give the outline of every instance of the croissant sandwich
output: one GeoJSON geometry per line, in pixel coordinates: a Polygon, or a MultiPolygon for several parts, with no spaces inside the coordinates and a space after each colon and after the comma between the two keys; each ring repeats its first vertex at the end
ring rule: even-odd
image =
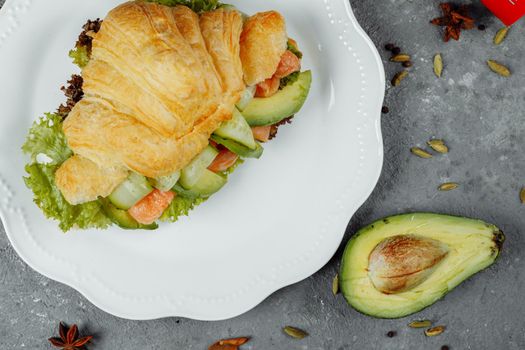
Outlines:
{"type": "Polygon", "coordinates": [[[279,126],[288,123],[304,104],[311,84],[311,71],[300,72],[302,55],[296,42],[287,35],[284,16],[275,11],[263,12],[248,16],[230,5],[223,5],[213,1],[189,2],[185,0],[169,0],[170,6],[159,4],[165,0],[126,2],[111,10],[103,20],[88,21],[70,55],[81,70],[81,75],[74,75],[63,90],[68,100],[59,109],[35,122],[22,149],[31,156],[25,181],[34,194],[36,203],[47,216],[58,220],[64,232],[72,228],[105,228],[114,224],[126,229],[155,229],[159,220],[173,222],[224,186],[228,176],[243,159],[260,157],[263,151],[261,144],[275,137],[279,126]]]}

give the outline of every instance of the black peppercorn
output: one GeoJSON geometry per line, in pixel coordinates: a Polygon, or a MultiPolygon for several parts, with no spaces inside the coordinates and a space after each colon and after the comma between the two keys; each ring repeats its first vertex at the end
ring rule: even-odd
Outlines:
{"type": "Polygon", "coordinates": [[[402,65],[404,67],[408,68],[413,66],[413,63],[410,61],[405,61],[407,62],[403,62],[402,65]]]}
{"type": "Polygon", "coordinates": [[[478,30],[483,31],[487,28],[486,27],[484,24],[480,24],[479,26],[478,24],[478,30]]]}
{"type": "Polygon", "coordinates": [[[385,114],[389,113],[389,108],[387,106],[383,106],[381,110],[382,113],[385,114]]]}
{"type": "Polygon", "coordinates": [[[395,47],[391,50],[393,55],[397,55],[401,53],[401,49],[399,47],[395,47]]]}
{"type": "Polygon", "coordinates": [[[392,338],[396,336],[397,334],[398,333],[394,331],[390,331],[387,333],[387,337],[392,338]]]}
{"type": "Polygon", "coordinates": [[[394,49],[395,45],[391,43],[389,43],[385,45],[385,49],[388,51],[392,51],[394,49]]]}
{"type": "Polygon", "coordinates": [[[450,347],[446,345],[443,345],[441,348],[441,350],[450,350],[450,347]]]}

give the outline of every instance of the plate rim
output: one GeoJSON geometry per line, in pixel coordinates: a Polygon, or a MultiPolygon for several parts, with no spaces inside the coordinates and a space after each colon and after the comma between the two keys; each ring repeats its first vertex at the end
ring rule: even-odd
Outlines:
{"type": "MultiPolygon", "coordinates": [[[[11,225],[9,215],[4,206],[0,205],[0,218],[3,222],[6,234],[11,244],[21,259],[37,272],[49,278],[74,288],[93,304],[104,311],[116,316],[127,319],[144,320],[155,319],[163,317],[186,317],[199,320],[221,320],[235,317],[248,311],[259,304],[276,291],[307,278],[318,271],[331,259],[337,248],[330,255],[325,257],[323,264],[310,269],[295,278],[287,278],[285,282],[266,287],[264,293],[258,293],[257,297],[253,299],[249,306],[232,312],[224,312],[219,316],[205,316],[199,313],[188,312],[181,314],[175,314],[170,308],[162,314],[155,312],[149,314],[142,312],[126,312],[107,304],[102,303],[96,293],[85,285],[88,279],[68,279],[41,266],[23,247],[19,246],[13,235],[15,231],[10,229],[11,225]]],[[[335,24],[334,15],[332,11],[334,7],[343,5],[345,12],[345,24],[352,26],[366,45],[372,56],[379,75],[379,86],[381,90],[377,92],[376,105],[372,108],[376,111],[369,117],[369,122],[373,123],[376,136],[375,141],[380,152],[376,156],[376,173],[367,175],[371,177],[371,185],[362,197],[356,200],[355,210],[347,214],[349,219],[367,199],[374,189],[381,174],[383,163],[383,142],[381,128],[381,107],[384,97],[385,75],[382,61],[375,46],[356,19],[348,0],[315,0],[323,3],[328,13],[328,17],[331,23],[335,24]]],[[[6,0],[0,11],[0,52],[3,43],[17,28],[20,24],[20,19],[35,0],[6,0]]],[[[5,180],[0,177],[0,192],[4,192],[8,201],[12,196],[9,186],[5,180]]],[[[339,35],[339,41],[346,46],[344,35],[339,35]]],[[[339,237],[339,247],[344,236],[344,230],[339,237]]],[[[22,211],[18,213],[16,208],[14,214],[23,215],[22,211]]]]}

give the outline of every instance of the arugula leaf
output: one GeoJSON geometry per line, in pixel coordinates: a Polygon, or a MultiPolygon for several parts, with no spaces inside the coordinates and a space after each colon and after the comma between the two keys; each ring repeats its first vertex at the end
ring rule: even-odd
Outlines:
{"type": "Polygon", "coordinates": [[[223,5],[217,0],[146,0],[150,2],[154,2],[159,4],[169,6],[184,5],[196,12],[198,13],[215,10],[223,5]]]}
{"type": "Polygon", "coordinates": [[[59,166],[72,155],[72,151],[68,148],[65,136],[62,130],[62,118],[56,114],[48,113],[33,124],[26,141],[22,148],[23,152],[30,155],[31,161],[25,168],[28,176],[24,178],[26,186],[34,192],[34,201],[43,211],[46,217],[56,219],[60,222],[59,226],[64,232],[74,227],[83,228],[106,228],[112,223],[103,212],[100,203],[96,201],[74,206],[66,201],[55,184],[54,175],[59,166]],[[39,163],[37,159],[38,154],[44,154],[52,159],[46,164],[39,163]]]}

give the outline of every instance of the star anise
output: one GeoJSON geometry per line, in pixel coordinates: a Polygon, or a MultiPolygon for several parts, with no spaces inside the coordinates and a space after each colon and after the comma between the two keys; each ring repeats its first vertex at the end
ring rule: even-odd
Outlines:
{"type": "Polygon", "coordinates": [[[474,19],[470,17],[468,13],[469,7],[466,5],[456,5],[452,3],[441,3],[440,6],[444,16],[433,19],[430,23],[439,26],[445,26],[444,41],[448,42],[451,38],[459,41],[461,30],[466,30],[473,29],[475,26],[474,19]]]}
{"type": "Polygon", "coordinates": [[[86,336],[79,339],[78,328],[76,324],[75,324],[68,328],[64,323],[60,322],[59,327],[59,332],[60,338],[56,337],[50,338],[48,339],[50,343],[54,346],[63,350],[76,350],[83,349],[86,344],[94,337],[92,336],[86,336]]]}

